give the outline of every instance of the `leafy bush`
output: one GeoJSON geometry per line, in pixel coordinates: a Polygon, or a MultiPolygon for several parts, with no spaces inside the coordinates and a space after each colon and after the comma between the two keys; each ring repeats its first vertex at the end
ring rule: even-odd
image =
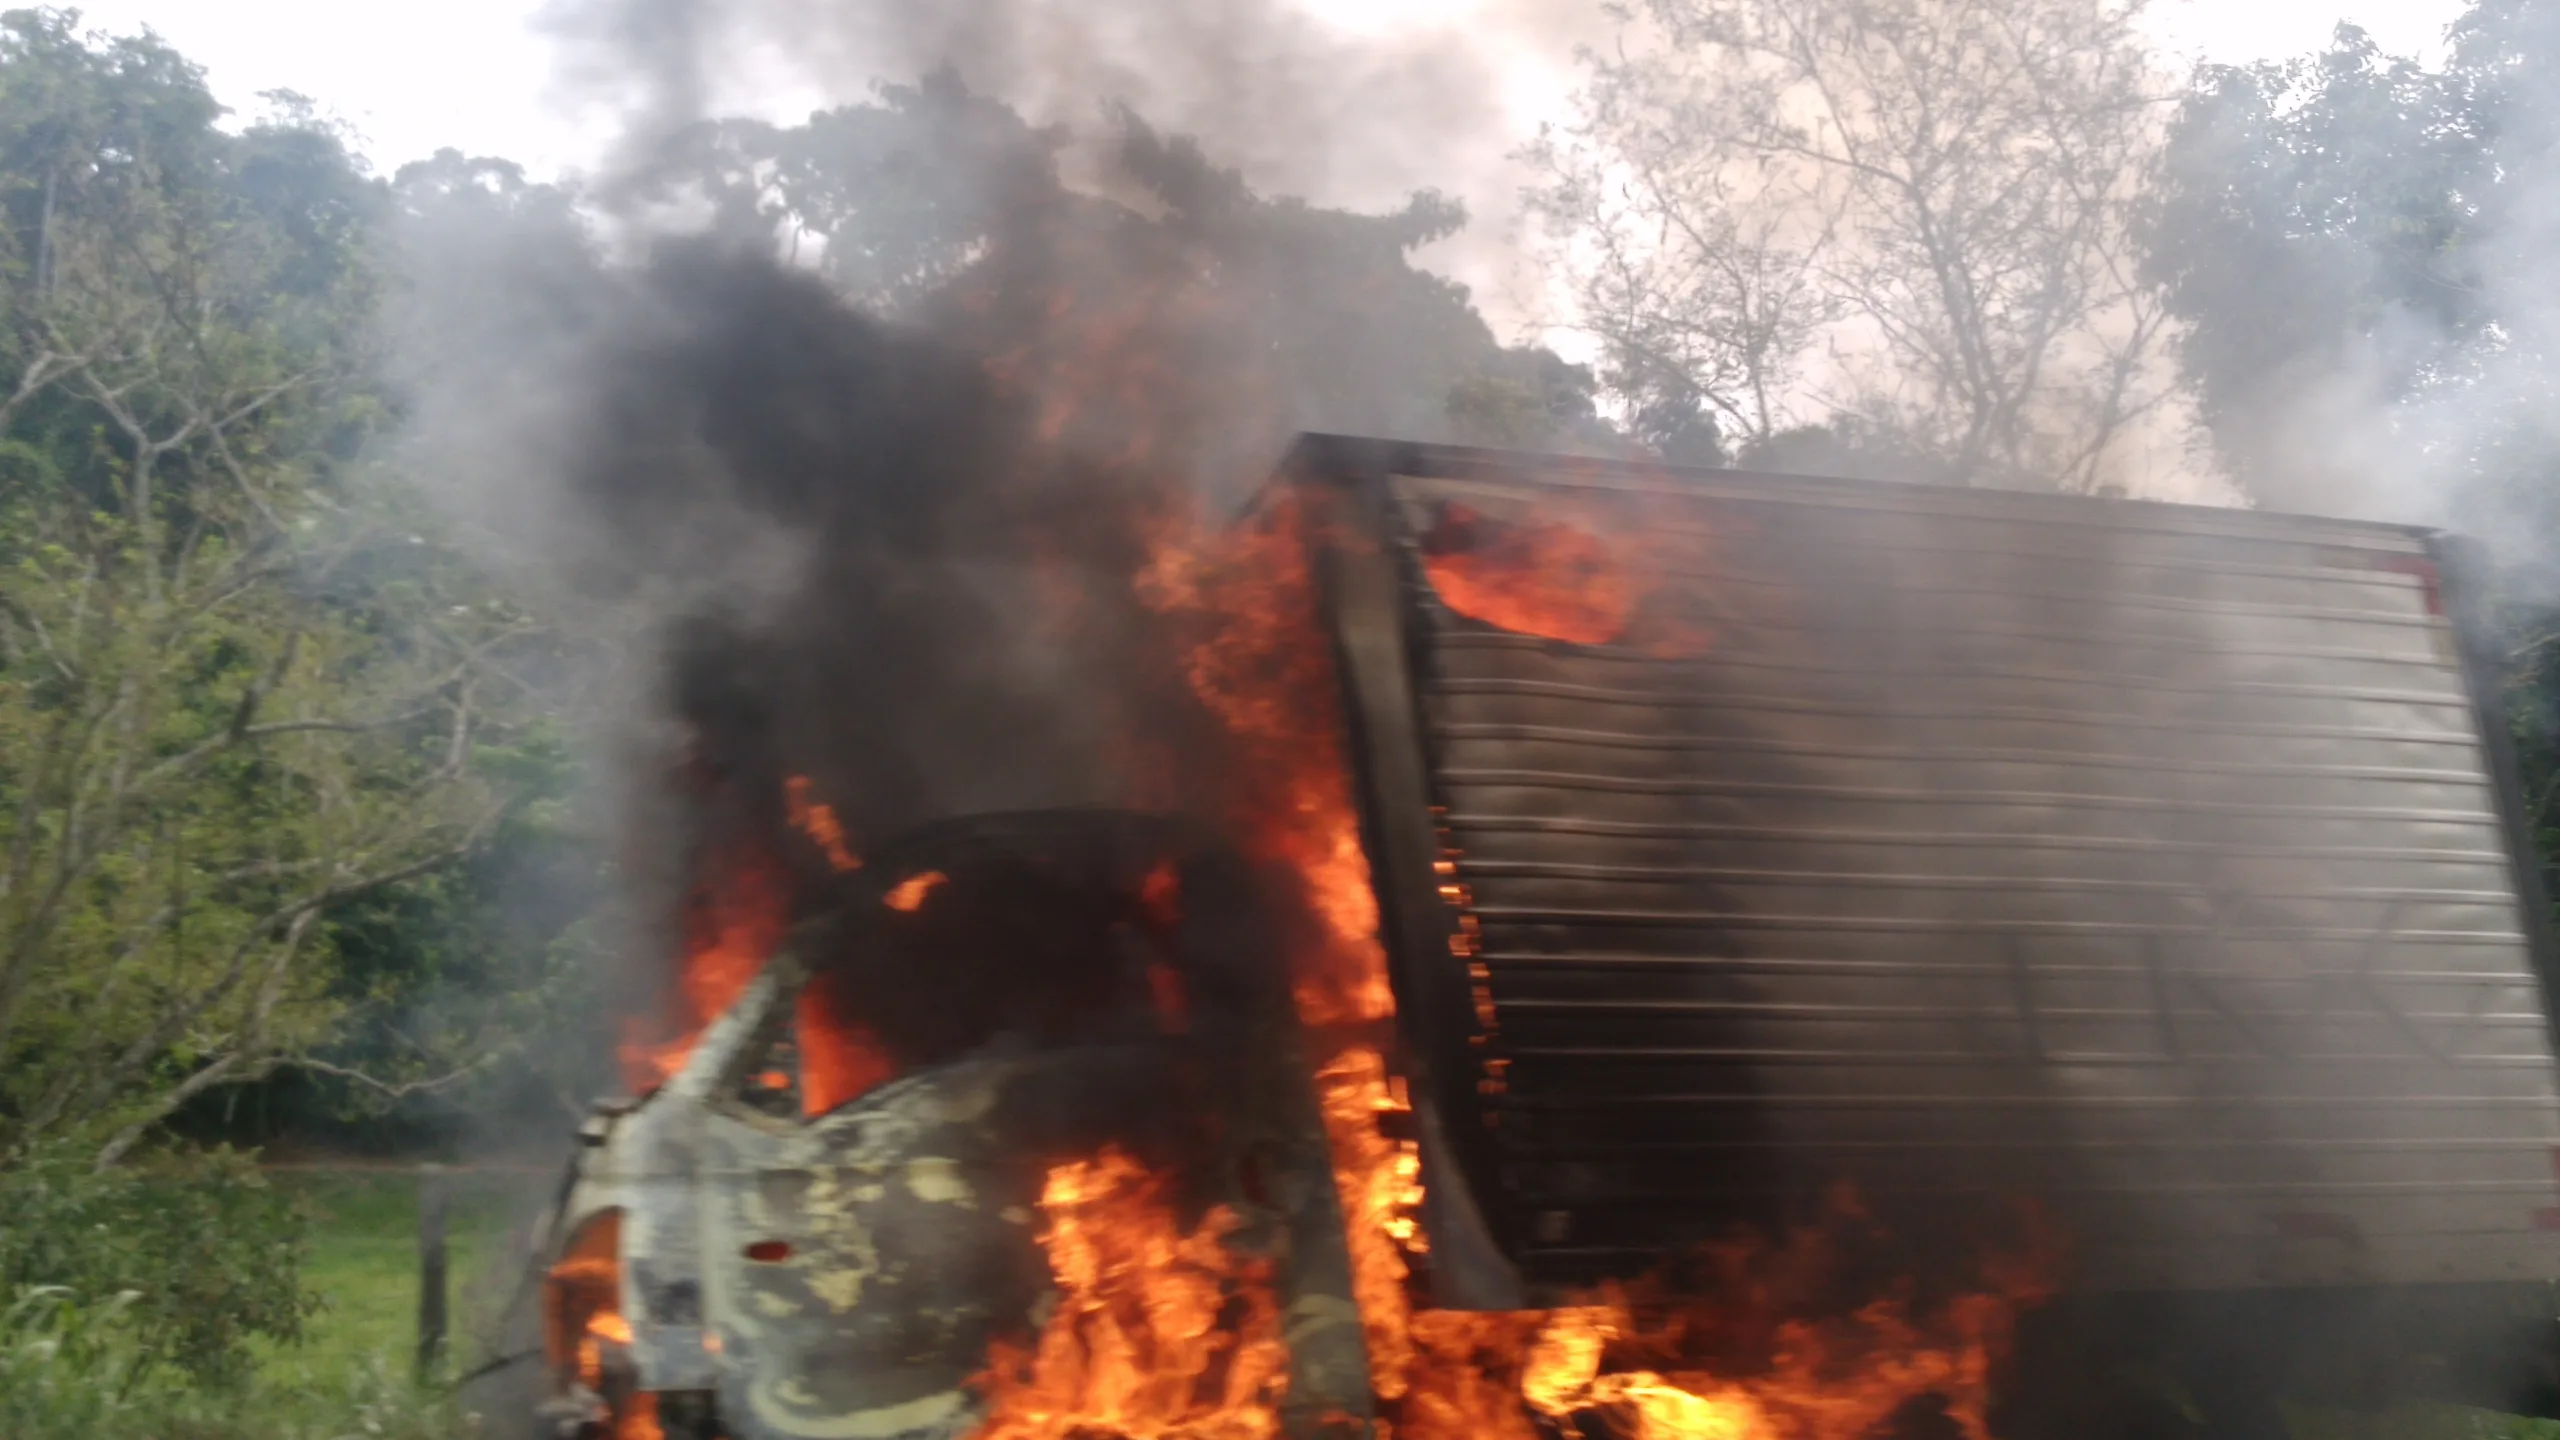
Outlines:
{"type": "Polygon", "coordinates": [[[0,1437],[10,1440],[478,1440],[491,1430],[446,1392],[416,1387],[376,1362],[324,1373],[273,1364],[243,1385],[208,1388],[193,1383],[183,1370],[149,1364],[136,1338],[130,1292],[97,1304],[82,1303],[58,1287],[33,1287],[0,1304],[0,1437]]]}
{"type": "Polygon", "coordinates": [[[0,1435],[32,1434],[40,1417],[50,1431],[104,1430],[130,1402],[140,1373],[128,1327],[119,1323],[135,1298],[129,1291],[95,1305],[84,1305],[62,1287],[25,1287],[0,1297],[0,1316],[0,1435]]]}
{"type": "Polygon", "coordinates": [[[0,1312],[7,1320],[0,1343],[26,1348],[18,1359],[71,1347],[91,1370],[111,1353],[132,1371],[172,1367],[199,1384],[229,1385],[245,1377],[252,1363],[250,1337],[295,1342],[320,1302],[301,1283],[310,1221],[293,1200],[272,1187],[243,1156],[227,1151],[169,1155],[141,1164],[95,1171],[86,1153],[49,1146],[32,1151],[0,1168],[0,1312]]]}

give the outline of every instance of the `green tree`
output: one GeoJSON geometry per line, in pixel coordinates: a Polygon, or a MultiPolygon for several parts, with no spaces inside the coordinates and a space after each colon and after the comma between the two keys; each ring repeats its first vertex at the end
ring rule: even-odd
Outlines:
{"type": "Polygon", "coordinates": [[[2212,67],[2202,72],[2171,130],[2156,206],[2146,221],[2147,268],[2164,286],[2182,327],[2179,362],[2227,465],[2263,498],[2324,508],[2341,498],[2321,491],[2337,457],[2307,429],[2331,423],[2321,392],[2336,393],[2339,403],[2377,409],[2409,401],[2492,319],[2470,252],[2477,202],[2498,183],[2464,79],[2382,54],[2365,33],[2342,25],[2329,49],[2319,55],[2248,67],[2212,67]]]}
{"type": "Polygon", "coordinates": [[[2438,70],[2384,54],[2363,32],[2342,25],[2324,52],[2283,62],[2204,70],[2172,128],[2157,208],[2148,225],[2149,260],[2186,332],[2178,358],[2226,464],[2263,501],[2314,511],[2364,509],[2477,533],[2502,561],[2518,680],[2510,696],[2534,828],[2551,879],[2560,880],[2560,615],[2554,610],[2550,539],[2560,518],[2560,372],[2560,144],[2560,112],[2546,79],[2560,56],[2560,8],[2540,0],[2483,0],[2456,22],[2449,61],[2438,70]]]}
{"type": "Polygon", "coordinates": [[[2465,527],[2498,540],[2509,559],[2548,559],[2537,547],[2560,516],[2560,429],[2550,418],[2560,397],[2560,205],[2560,110],[2545,79],[2560,53],[2560,11],[2541,0],[2485,0],[2455,23],[2449,60],[2440,70],[2383,54],[2363,32],[2342,26],[2325,52],[2284,62],[2205,70],[2174,125],[2148,242],[2150,271],[2164,282],[2185,331],[2180,358],[2219,448],[2238,477],[2269,502],[2322,510],[2359,509],[2465,527]]]}
{"type": "Polygon", "coordinates": [[[384,201],[335,135],[301,115],[226,135],[198,71],[155,39],[86,39],[66,13],[17,11],[0,18],[0,803],[10,818],[0,865],[0,1151],[55,1136],[84,1136],[110,1162],[191,1096],[264,1074],[326,1040],[346,1002],[331,995],[332,918],[352,902],[451,865],[501,814],[503,797],[482,761],[503,674],[494,663],[531,625],[472,584],[373,471],[370,444],[390,419],[369,345],[380,280],[367,241],[384,201]]]}

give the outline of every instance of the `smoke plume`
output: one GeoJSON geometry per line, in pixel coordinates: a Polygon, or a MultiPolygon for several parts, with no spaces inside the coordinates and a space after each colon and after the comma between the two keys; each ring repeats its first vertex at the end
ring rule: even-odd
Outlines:
{"type": "Polygon", "coordinates": [[[2551,402],[2560,396],[2560,181],[2552,141],[2560,135],[2560,95],[2547,82],[2553,23],[2537,6],[2479,5],[2454,28],[2451,58],[2437,71],[2382,54],[2362,33],[2343,26],[2329,52],[2285,65],[2210,72],[2169,156],[2178,196],[2158,239],[2199,331],[2187,355],[2222,449],[2260,502],[2272,508],[2451,527],[2486,539],[2514,577],[2547,592],[2555,489],[2547,480],[2560,451],[2551,402]]]}
{"type": "Polygon", "coordinates": [[[1068,168],[1082,184],[1110,186],[1116,111],[1135,113],[1165,132],[1190,138],[1261,193],[1365,210],[1389,208],[1423,187],[1461,197],[1478,222],[1432,248],[1433,265],[1465,282],[1507,324],[1535,320],[1537,282],[1518,266],[1517,195],[1528,177],[1514,153],[1572,82],[1574,47],[1614,33],[1601,8],[1508,0],[1377,7],[1319,4],[1312,0],[1056,0],[844,5],[808,0],[557,0],[547,15],[561,41],[563,97],[619,126],[613,173],[625,184],[651,173],[686,127],[724,113],[788,122],[807,110],[864,99],[877,86],[946,71],[1040,126],[1060,126],[1074,141],[1068,168]]]}
{"type": "Polygon", "coordinates": [[[831,808],[855,851],[942,816],[1072,805],[1197,808],[1214,780],[1216,746],[1142,583],[1163,537],[1210,522],[1250,494],[1296,428],[1323,426],[1434,435],[1454,383],[1509,360],[1458,289],[1411,266],[1412,250],[1459,228],[1457,208],[1428,193],[1369,216],[1262,198],[1261,187],[1391,195],[1445,157],[1456,174],[1505,145],[1493,63],[1464,46],[1358,47],[1284,4],[955,6],[580,0],[557,9],[583,93],[608,101],[624,127],[612,171],[577,195],[527,185],[509,167],[447,156],[402,177],[417,288],[402,331],[423,465],[597,657],[577,684],[619,778],[607,809],[633,906],[619,944],[640,976],[666,975],[709,844],[786,833],[782,798],[793,783],[831,808]],[[779,74],[824,99],[871,98],[792,130],[719,118],[742,84],[779,74]]]}

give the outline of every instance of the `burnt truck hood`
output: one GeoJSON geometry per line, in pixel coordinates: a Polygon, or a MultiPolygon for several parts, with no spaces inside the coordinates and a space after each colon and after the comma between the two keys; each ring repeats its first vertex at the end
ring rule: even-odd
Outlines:
{"type": "MultiPolygon", "coordinates": [[[[1092,885],[1135,885],[1169,849],[1186,856],[1181,948],[1204,958],[1187,972],[1196,1004],[1183,1033],[1040,1043],[1010,1034],[900,1076],[821,1116],[779,1114],[745,1100],[740,1084],[792,1022],[810,970],[794,948],[775,958],[738,1003],[703,1032],[675,1077],[643,1099],[603,1106],[587,1128],[552,1249],[606,1212],[618,1212],[621,1301],[641,1390],[708,1393],[733,1440],[943,1440],[968,1433],[979,1417],[971,1388],[998,1337],[1029,1338],[1052,1279],[1039,1241],[1041,1189],[1051,1165],[1113,1146],[1205,1176],[1203,1193],[1294,1239],[1281,1248],[1338,1257],[1341,1221],[1270,930],[1255,909],[1253,876],[1177,822],[1102,811],[969,817],[912,833],[871,860],[874,895],[903,873],[980,856],[1069,851],[1092,885]],[[1272,1205],[1223,1193],[1248,1155],[1283,1182],[1272,1205]]],[[[1356,1408],[1366,1390],[1356,1313],[1336,1301],[1303,1318],[1296,1348],[1305,1403],[1356,1408]]]]}
{"type": "MultiPolygon", "coordinates": [[[[976,1419],[966,1383],[984,1367],[994,1337],[1026,1334],[1049,1277],[1036,1234],[1046,1164],[1079,1148],[1081,1116],[1125,1112],[1164,1092],[1167,1058],[1156,1046],[1131,1045],[1059,1051],[993,1051],[904,1076],[829,1114],[803,1122],[754,1113],[677,1080],[616,1117],[578,1164],[561,1233],[606,1210],[620,1211],[622,1302],[642,1389],[715,1392],[722,1421],[739,1440],[960,1436],[976,1419]]],[[[781,965],[737,1008],[741,1017],[773,1002],[793,977],[781,965]]]]}

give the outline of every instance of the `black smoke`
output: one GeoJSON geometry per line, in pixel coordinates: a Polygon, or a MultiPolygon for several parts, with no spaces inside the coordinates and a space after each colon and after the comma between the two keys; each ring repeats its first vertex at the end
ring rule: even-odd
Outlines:
{"type": "Polygon", "coordinates": [[[594,536],[636,571],[605,580],[639,586],[659,567],[694,565],[725,581],[742,557],[697,551],[746,521],[769,538],[748,560],[790,569],[780,582],[740,576],[740,594],[713,589],[670,618],[664,698],[701,742],[778,805],[787,776],[807,776],[858,841],[948,813],[1124,800],[1109,754],[1132,710],[1126,688],[1160,681],[1124,639],[1147,622],[1128,584],[1143,558],[1135,523],[1161,503],[1142,473],[1086,465],[1032,442],[1026,404],[1001,395],[972,359],[852,311],[817,278],[748,254],[705,246],[673,246],[634,282],[649,317],[630,344],[601,359],[590,429],[566,495],[593,518],[594,536]]]}

